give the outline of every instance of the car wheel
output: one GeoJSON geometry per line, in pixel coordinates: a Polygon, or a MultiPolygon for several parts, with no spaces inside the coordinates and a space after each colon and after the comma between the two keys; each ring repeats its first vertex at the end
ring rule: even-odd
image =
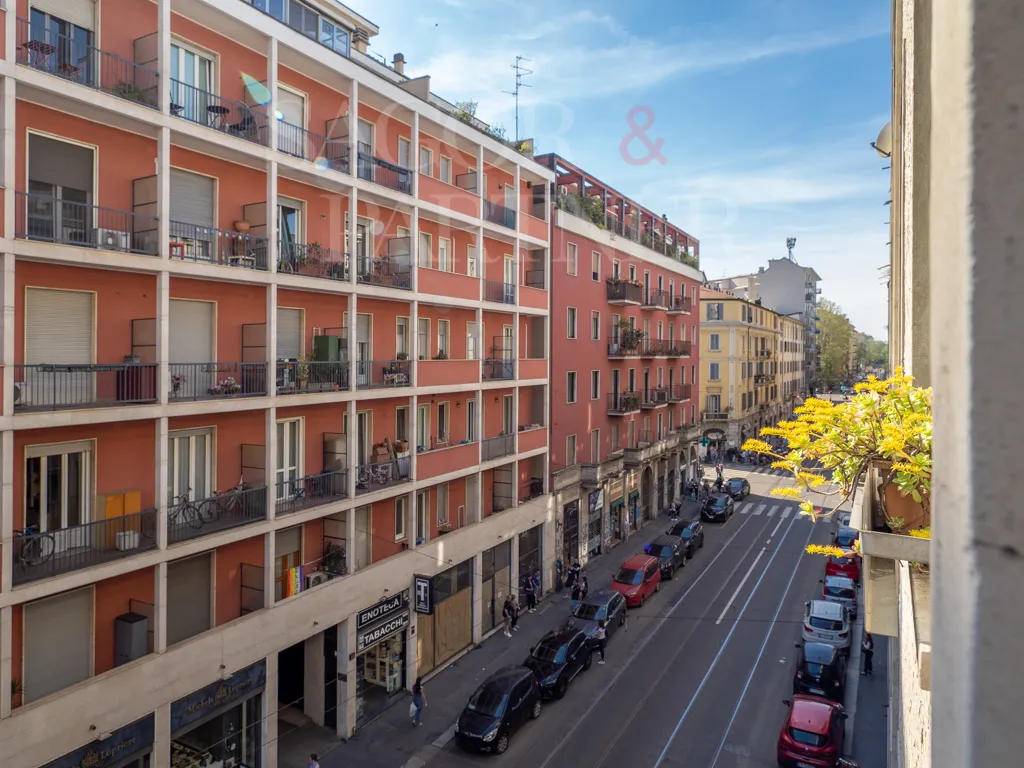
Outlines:
{"type": "Polygon", "coordinates": [[[675,568],[674,566],[669,569],[667,577],[670,580],[674,578],[675,568]]]}
{"type": "Polygon", "coordinates": [[[621,626],[625,625],[626,621],[626,613],[627,612],[623,611],[620,618],[619,626],[621,626]]]}
{"type": "Polygon", "coordinates": [[[704,538],[703,533],[700,538],[698,548],[703,548],[704,544],[704,538]]]}
{"type": "Polygon", "coordinates": [[[660,580],[656,583],[655,588],[655,592],[661,591],[660,590],[661,586],[661,582],[660,580]]]}
{"type": "Polygon", "coordinates": [[[583,666],[583,670],[585,671],[590,669],[592,665],[593,661],[593,656],[592,652],[588,652],[585,660],[583,666]]]}
{"type": "Polygon", "coordinates": [[[532,719],[536,719],[540,717],[541,712],[542,708],[542,703],[539,697],[535,702],[531,714],[532,719]]]}
{"type": "Polygon", "coordinates": [[[566,679],[563,677],[558,680],[555,687],[554,694],[558,699],[563,698],[566,692],[567,688],[567,684],[566,679]]]}
{"type": "Polygon", "coordinates": [[[503,754],[507,751],[509,744],[509,736],[505,733],[499,734],[499,736],[495,746],[495,750],[496,754],[503,754]]]}
{"type": "Polygon", "coordinates": [[[641,596],[638,607],[641,608],[644,606],[645,599],[644,596],[641,596]]]}

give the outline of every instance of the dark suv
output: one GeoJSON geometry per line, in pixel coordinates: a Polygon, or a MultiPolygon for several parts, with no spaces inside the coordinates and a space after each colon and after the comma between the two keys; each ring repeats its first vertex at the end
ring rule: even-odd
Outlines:
{"type": "Polygon", "coordinates": [[[701,522],[699,518],[695,518],[687,521],[677,521],[666,533],[670,536],[677,536],[683,539],[686,545],[686,554],[688,558],[692,558],[696,550],[704,546],[704,530],[701,522]]]}
{"type": "Polygon", "coordinates": [[[507,750],[512,735],[530,718],[537,719],[540,715],[542,706],[538,681],[530,670],[520,666],[508,666],[498,670],[484,681],[469,699],[455,726],[455,732],[458,742],[463,748],[476,751],[489,751],[501,754],[507,750]]]}
{"type": "Polygon", "coordinates": [[[535,646],[531,647],[529,655],[522,665],[532,671],[539,682],[540,695],[544,698],[563,698],[569,683],[582,671],[589,669],[592,663],[592,646],[586,633],[577,628],[564,628],[559,630],[547,632],[535,646]]]}
{"type": "Polygon", "coordinates": [[[645,553],[658,558],[663,580],[673,578],[676,569],[685,567],[687,557],[686,552],[686,544],[682,538],[665,534],[657,537],[649,544],[645,545],[645,553]]]}

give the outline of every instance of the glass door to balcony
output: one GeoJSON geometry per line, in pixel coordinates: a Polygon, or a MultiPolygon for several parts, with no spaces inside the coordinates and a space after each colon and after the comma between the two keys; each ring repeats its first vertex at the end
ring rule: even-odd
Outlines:
{"type": "Polygon", "coordinates": [[[474,278],[478,276],[477,250],[475,245],[469,245],[467,248],[467,275],[474,278]]]}
{"type": "Polygon", "coordinates": [[[372,411],[361,411],[357,413],[357,434],[356,438],[357,446],[357,462],[358,466],[362,467],[370,463],[372,434],[372,411]]]}
{"type": "Polygon", "coordinates": [[[512,184],[507,183],[504,185],[505,201],[504,206],[510,211],[515,211],[516,205],[516,191],[512,184]]]}
{"type": "Polygon", "coordinates": [[[278,148],[281,152],[304,159],[306,153],[305,138],[305,99],[302,94],[279,85],[278,89],[275,116],[279,123],[278,128],[278,148]]]}
{"type": "Polygon", "coordinates": [[[419,405],[417,409],[416,440],[418,449],[428,450],[432,447],[430,441],[430,405],[419,405]]]}
{"type": "Polygon", "coordinates": [[[192,430],[192,431],[172,433],[168,435],[168,483],[167,494],[169,506],[174,506],[174,499],[180,496],[186,496],[193,500],[202,500],[211,496],[211,450],[212,434],[206,430],[192,430]]]}
{"type": "Polygon", "coordinates": [[[426,541],[429,535],[429,491],[420,491],[416,497],[416,539],[418,544],[426,541]]]}
{"type": "Polygon", "coordinates": [[[707,411],[712,414],[717,414],[721,412],[721,404],[720,395],[716,394],[707,394],[707,411]]]}
{"type": "Polygon", "coordinates": [[[503,302],[509,304],[515,304],[515,286],[516,282],[515,269],[515,262],[513,256],[505,256],[503,268],[503,302]]]}
{"type": "Polygon", "coordinates": [[[502,415],[503,431],[505,435],[512,435],[515,433],[513,400],[513,395],[504,395],[502,405],[502,415]]]}
{"type": "Polygon", "coordinates": [[[505,325],[503,327],[502,350],[502,358],[506,360],[511,360],[514,358],[513,339],[513,326],[505,325]]]}
{"type": "Polygon", "coordinates": [[[301,256],[299,252],[302,239],[302,203],[279,197],[277,207],[277,223],[279,239],[279,269],[286,271],[297,271],[301,256]]]}
{"type": "Polygon", "coordinates": [[[62,12],[63,19],[34,7],[30,12],[30,40],[25,47],[29,66],[87,85],[92,85],[94,73],[92,58],[93,44],[93,28],[95,24],[95,11],[92,3],[71,3],[66,6],[66,12],[62,12]]]}
{"type": "Polygon", "coordinates": [[[476,322],[467,322],[466,326],[467,358],[469,360],[477,360],[477,326],[476,322]]]}
{"type": "Polygon", "coordinates": [[[276,477],[277,501],[284,501],[294,496],[297,489],[294,485],[296,480],[301,476],[300,460],[301,452],[301,421],[297,419],[277,422],[276,477]]]}
{"type": "Polygon", "coordinates": [[[170,106],[171,113],[197,123],[208,125],[213,117],[208,108],[216,105],[211,91],[214,80],[214,70],[212,60],[177,43],[172,43],[170,61],[171,81],[170,106]]]}
{"type": "Polygon", "coordinates": [[[54,536],[55,551],[63,551],[71,547],[88,546],[87,529],[82,528],[89,520],[91,492],[90,487],[92,457],[91,448],[83,444],[69,444],[65,446],[47,446],[45,452],[35,447],[27,448],[25,484],[25,526],[41,532],[64,532],[54,536]]]}
{"type": "Polygon", "coordinates": [[[357,386],[367,387],[371,384],[372,365],[371,344],[371,317],[367,314],[357,314],[356,331],[357,335],[356,344],[357,386]]]}
{"type": "Polygon", "coordinates": [[[477,439],[477,400],[473,398],[466,401],[467,408],[466,415],[467,420],[466,429],[467,440],[474,443],[477,439]]]}

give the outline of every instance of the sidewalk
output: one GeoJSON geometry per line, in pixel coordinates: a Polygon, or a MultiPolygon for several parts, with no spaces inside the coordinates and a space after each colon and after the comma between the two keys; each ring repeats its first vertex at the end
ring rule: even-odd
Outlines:
{"type": "MultiPolygon", "coordinates": [[[[448,742],[453,734],[454,724],[470,696],[483,679],[502,666],[519,664],[527,657],[530,647],[545,633],[562,625],[569,615],[568,592],[556,593],[552,591],[544,594],[535,614],[520,613],[519,630],[507,639],[499,628],[479,645],[423,683],[428,703],[423,714],[423,726],[417,729],[412,726],[408,715],[410,696],[399,697],[385,713],[328,754],[319,756],[322,768],[399,768],[418,755],[423,762],[415,761],[413,765],[422,765],[430,755],[448,742]]],[[[668,528],[669,518],[660,516],[631,535],[627,541],[590,560],[584,570],[591,590],[608,585],[612,575],[626,558],[639,552],[655,536],[668,528]]],[[[685,501],[682,515],[695,514],[698,506],[693,502],[685,501]]]]}
{"type": "Polygon", "coordinates": [[[888,677],[889,663],[888,658],[889,638],[875,635],[874,639],[873,672],[872,676],[861,676],[858,690],[854,728],[852,756],[865,768],[872,768],[886,765],[888,758],[888,722],[889,684],[888,677]]]}

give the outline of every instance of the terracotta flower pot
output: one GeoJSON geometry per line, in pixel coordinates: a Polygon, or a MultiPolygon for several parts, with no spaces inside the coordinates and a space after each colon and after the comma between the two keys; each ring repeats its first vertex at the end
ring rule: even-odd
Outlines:
{"type": "Polygon", "coordinates": [[[891,481],[884,489],[887,517],[892,520],[903,519],[902,530],[912,530],[930,527],[930,513],[926,511],[922,503],[915,502],[911,495],[902,495],[897,485],[891,481]]]}
{"type": "Polygon", "coordinates": [[[242,220],[238,220],[240,221],[235,221],[233,225],[236,231],[242,234],[246,234],[249,233],[251,225],[248,221],[242,220]]]}

